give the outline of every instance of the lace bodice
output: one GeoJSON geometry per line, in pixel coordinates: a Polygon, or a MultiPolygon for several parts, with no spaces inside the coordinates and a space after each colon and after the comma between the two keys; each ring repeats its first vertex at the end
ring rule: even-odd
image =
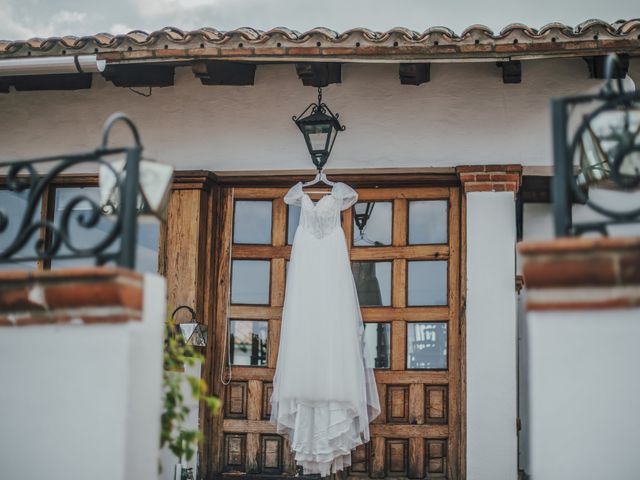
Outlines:
{"type": "Polygon", "coordinates": [[[299,182],[291,188],[284,198],[285,203],[292,205],[301,207],[301,212],[299,226],[317,238],[322,238],[332,233],[335,229],[340,227],[340,212],[345,209],[350,208],[357,200],[357,193],[349,186],[343,183],[339,182],[334,185],[330,193],[321,198],[315,203],[312,201],[308,194],[303,191],[303,184],[299,182]]]}

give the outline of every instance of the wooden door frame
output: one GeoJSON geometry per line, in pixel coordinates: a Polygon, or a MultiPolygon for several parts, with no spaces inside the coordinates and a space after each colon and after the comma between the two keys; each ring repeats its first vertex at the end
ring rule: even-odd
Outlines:
{"type": "MultiPolygon", "coordinates": [[[[205,268],[204,317],[209,326],[209,339],[203,372],[203,376],[209,383],[214,394],[221,395],[224,391],[219,379],[221,367],[213,340],[222,334],[223,323],[218,318],[227,319],[216,308],[217,293],[227,280],[220,274],[229,268],[229,255],[216,255],[220,251],[226,252],[232,229],[222,223],[231,204],[231,197],[224,195],[227,190],[234,187],[289,187],[297,181],[309,179],[309,172],[271,172],[215,173],[198,171],[194,172],[179,172],[180,177],[190,184],[192,178],[203,179],[209,186],[209,221],[205,223],[211,231],[205,232],[206,238],[205,268]]],[[[435,187],[442,186],[458,188],[458,209],[451,209],[449,214],[455,216],[450,226],[457,229],[458,243],[458,265],[454,267],[458,274],[456,288],[448,294],[452,300],[450,307],[457,311],[459,348],[456,354],[459,367],[455,385],[458,392],[457,411],[451,412],[453,420],[451,427],[459,442],[455,469],[460,479],[466,479],[466,332],[465,309],[466,272],[466,198],[459,188],[461,183],[453,168],[439,169],[391,169],[353,172],[347,171],[336,171],[330,174],[332,179],[350,184],[355,187],[435,187]]],[[[219,447],[222,413],[217,417],[201,415],[200,422],[205,438],[199,453],[199,470],[204,478],[214,478],[212,451],[222,451],[219,447]]],[[[205,412],[202,404],[200,411],[205,412]]]]}

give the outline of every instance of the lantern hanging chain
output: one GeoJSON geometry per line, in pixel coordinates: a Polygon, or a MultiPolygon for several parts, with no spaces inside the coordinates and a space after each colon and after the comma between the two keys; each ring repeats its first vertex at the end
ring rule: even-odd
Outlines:
{"type": "Polygon", "coordinates": [[[322,102],[322,87],[318,87],[318,106],[319,108],[322,102]]]}

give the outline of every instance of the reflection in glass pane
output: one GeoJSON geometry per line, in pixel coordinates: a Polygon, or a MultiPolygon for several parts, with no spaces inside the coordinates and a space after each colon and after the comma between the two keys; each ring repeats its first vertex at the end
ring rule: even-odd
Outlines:
{"type": "MultiPolygon", "coordinates": [[[[0,233],[0,252],[4,250],[12,244],[18,234],[19,228],[22,221],[22,216],[27,207],[28,190],[18,193],[7,190],[0,190],[0,211],[7,216],[8,223],[5,230],[0,233]]],[[[35,245],[38,239],[38,232],[34,232],[30,239],[26,242],[25,246],[12,256],[19,257],[36,256],[35,245]]],[[[35,269],[38,263],[34,261],[32,262],[6,263],[0,264],[0,270],[29,269],[35,269]]],[[[33,219],[37,221],[40,216],[40,203],[34,211],[33,219]]]]}
{"type": "Polygon", "coordinates": [[[266,260],[233,260],[232,265],[231,302],[235,304],[256,304],[265,305],[269,304],[270,278],[270,261],[266,260]]]}
{"type": "MultiPolygon", "coordinates": [[[[98,222],[95,226],[88,228],[82,227],[81,218],[87,218],[91,211],[90,205],[86,200],[75,205],[69,221],[69,234],[72,244],[77,248],[90,248],[100,243],[110,232],[113,227],[114,220],[107,216],[101,216],[98,222]]],[[[155,217],[147,216],[138,216],[138,224],[136,254],[136,270],[143,273],[152,272],[157,273],[160,229],[160,223],[155,217]]],[[[54,224],[60,225],[63,212],[70,201],[79,195],[83,195],[99,204],[99,191],[97,187],[71,188],[55,188],[54,224]]],[[[66,268],[95,265],[95,258],[82,258],[80,259],[52,260],[51,268],[66,268]]],[[[58,253],[61,255],[72,254],[69,248],[62,244],[58,253]]],[[[117,251],[119,244],[117,240],[109,251],[117,251]]]]}
{"type": "Polygon", "coordinates": [[[407,323],[407,369],[447,369],[447,323],[424,322],[426,323],[407,323]]]}
{"type": "Polygon", "coordinates": [[[287,234],[287,244],[293,244],[295,233],[299,223],[300,215],[301,211],[301,207],[297,206],[289,205],[288,208],[287,234]]]}
{"type": "Polygon", "coordinates": [[[267,353],[268,321],[263,321],[229,320],[229,350],[230,362],[233,365],[246,366],[267,366],[267,353]]]}
{"type": "Polygon", "coordinates": [[[352,262],[352,268],[357,290],[359,302],[361,306],[391,306],[391,262],[387,261],[382,262],[362,261],[352,262]]]}
{"type": "Polygon", "coordinates": [[[365,362],[367,367],[372,368],[390,368],[390,331],[391,327],[389,323],[384,323],[380,322],[372,323],[366,322],[364,326],[365,356],[365,362]]]}
{"type": "Polygon", "coordinates": [[[447,305],[447,261],[408,261],[408,289],[407,302],[409,306],[447,305]]]}
{"type": "Polygon", "coordinates": [[[372,246],[391,245],[392,235],[392,202],[359,202],[354,205],[353,210],[354,225],[353,226],[353,246],[372,246]]]}
{"type": "Polygon", "coordinates": [[[445,199],[435,201],[409,201],[409,244],[436,244],[447,243],[448,239],[448,203],[445,199]]]}
{"type": "Polygon", "coordinates": [[[240,244],[271,244],[272,201],[247,201],[239,200],[235,202],[234,213],[233,242],[240,244]]]}

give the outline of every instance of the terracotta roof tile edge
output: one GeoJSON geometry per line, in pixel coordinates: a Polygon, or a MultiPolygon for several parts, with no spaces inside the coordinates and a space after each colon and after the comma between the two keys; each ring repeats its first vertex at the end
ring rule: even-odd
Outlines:
{"type": "Polygon", "coordinates": [[[167,27],[148,33],[137,29],[123,35],[113,35],[106,33],[80,37],[70,36],[8,41],[0,39],[0,58],[34,55],[58,55],[121,52],[126,56],[127,52],[137,50],[159,51],[178,48],[193,49],[212,47],[227,49],[243,48],[239,45],[258,51],[261,47],[272,48],[276,45],[284,49],[292,47],[332,47],[339,46],[355,49],[353,56],[369,56],[380,53],[376,48],[358,51],[358,47],[372,47],[387,48],[383,55],[394,55],[394,49],[420,48],[435,56],[450,56],[454,54],[487,55],[487,46],[501,46],[493,53],[522,53],[527,51],[527,46],[538,55],[569,53],[579,50],[601,51],[623,49],[640,52],[640,18],[608,23],[602,20],[590,19],[574,27],[559,23],[550,23],[538,29],[519,23],[509,24],[497,34],[484,25],[473,25],[463,30],[460,36],[447,27],[432,27],[420,32],[398,26],[382,33],[365,28],[353,28],[340,33],[324,27],[317,27],[302,33],[282,26],[265,31],[247,27],[224,31],[206,27],[186,32],[174,27],[167,27]],[[464,51],[451,49],[463,47],[464,51]]]}

